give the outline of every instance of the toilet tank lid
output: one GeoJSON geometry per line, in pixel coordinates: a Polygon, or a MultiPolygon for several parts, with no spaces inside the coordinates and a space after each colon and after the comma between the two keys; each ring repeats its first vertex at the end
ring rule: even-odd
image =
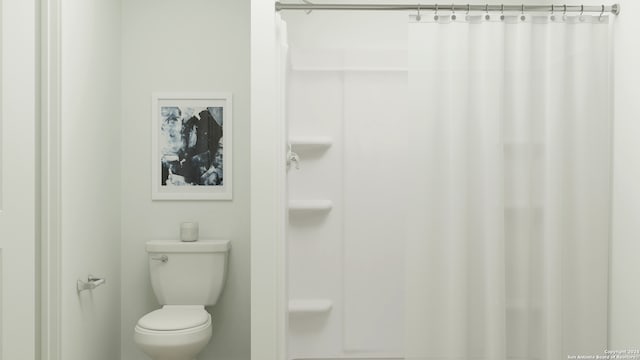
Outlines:
{"type": "Polygon", "coordinates": [[[200,253],[215,252],[227,252],[230,248],[230,240],[200,240],[192,242],[186,242],[174,240],[154,240],[146,242],[146,252],[161,252],[184,253],[196,252],[200,253]]]}

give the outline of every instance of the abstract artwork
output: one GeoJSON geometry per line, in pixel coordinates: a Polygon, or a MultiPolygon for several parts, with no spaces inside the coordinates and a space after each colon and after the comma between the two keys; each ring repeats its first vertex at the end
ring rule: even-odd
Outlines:
{"type": "Polygon", "coordinates": [[[152,150],[152,200],[230,200],[232,196],[231,189],[231,128],[232,120],[231,93],[207,93],[205,94],[154,94],[152,101],[153,105],[152,118],[153,143],[152,150]]]}

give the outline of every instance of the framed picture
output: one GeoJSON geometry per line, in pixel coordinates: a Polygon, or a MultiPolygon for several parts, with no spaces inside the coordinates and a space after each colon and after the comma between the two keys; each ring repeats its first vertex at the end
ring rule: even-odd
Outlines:
{"type": "Polygon", "coordinates": [[[232,200],[232,95],[228,93],[154,93],[152,97],[152,200],[232,200]]]}

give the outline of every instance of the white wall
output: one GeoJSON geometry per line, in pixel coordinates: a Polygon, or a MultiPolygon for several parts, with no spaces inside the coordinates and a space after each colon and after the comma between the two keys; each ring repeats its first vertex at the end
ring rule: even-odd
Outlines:
{"type": "Polygon", "coordinates": [[[37,301],[38,240],[39,232],[38,222],[39,204],[37,187],[40,183],[38,177],[38,102],[37,74],[34,70],[38,64],[37,41],[38,18],[36,12],[38,1],[2,0],[0,4],[0,335],[0,358],[32,360],[40,358],[36,347],[38,326],[37,301]]]}
{"type": "Polygon", "coordinates": [[[212,310],[213,338],[198,360],[244,360],[250,357],[249,221],[249,1],[227,0],[210,1],[206,0],[171,1],[167,0],[128,0],[122,2],[122,154],[120,163],[122,167],[122,320],[121,336],[123,360],[141,360],[147,358],[133,342],[134,326],[141,316],[159,307],[150,286],[144,243],[151,239],[179,239],[179,222],[191,220],[200,222],[200,238],[222,238],[231,240],[231,248],[228,279],[219,302],[212,310]],[[233,93],[233,159],[233,201],[151,201],[150,127],[151,123],[151,93],[156,92],[207,92],[228,91],[233,93]]]}
{"type": "Polygon", "coordinates": [[[286,184],[284,172],[285,137],[284,120],[281,115],[283,102],[280,96],[283,87],[276,74],[280,74],[283,65],[278,61],[281,50],[277,49],[279,37],[274,30],[280,23],[273,13],[273,0],[251,0],[251,59],[250,63],[251,83],[251,171],[254,175],[251,179],[251,329],[251,359],[270,360],[282,360],[286,355],[285,341],[286,323],[286,275],[285,218],[286,184]]]}
{"type": "Polygon", "coordinates": [[[622,0],[621,5],[621,13],[616,21],[614,38],[615,43],[614,120],[613,237],[611,252],[611,263],[609,348],[613,349],[640,348],[640,263],[637,258],[640,252],[640,184],[640,169],[638,165],[640,157],[640,103],[637,96],[640,83],[640,51],[637,45],[640,32],[640,23],[637,18],[640,13],[640,2],[631,0],[622,0]]]}
{"type": "Polygon", "coordinates": [[[120,65],[119,61],[120,45],[120,6],[118,1],[104,0],[89,1],[79,0],[62,0],[61,5],[61,85],[61,162],[62,210],[61,219],[62,307],[61,360],[114,360],[120,357],[120,219],[120,65]],[[107,284],[90,292],[76,293],[76,279],[87,279],[88,274],[107,278],[107,284]]]}

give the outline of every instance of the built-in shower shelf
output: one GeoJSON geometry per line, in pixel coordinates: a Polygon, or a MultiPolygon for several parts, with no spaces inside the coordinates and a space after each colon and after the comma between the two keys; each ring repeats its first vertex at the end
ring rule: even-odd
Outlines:
{"type": "Polygon", "coordinates": [[[330,311],[332,307],[332,301],[328,299],[290,299],[288,305],[288,310],[290,314],[306,314],[321,313],[325,313],[330,311]]]}
{"type": "Polygon", "coordinates": [[[333,206],[332,201],[328,200],[293,200],[289,202],[289,212],[326,212],[331,210],[333,206]]]}
{"type": "Polygon", "coordinates": [[[290,139],[290,143],[293,149],[299,151],[304,151],[323,150],[328,148],[332,145],[333,141],[331,137],[323,136],[310,136],[308,137],[293,137],[290,139]]]}

